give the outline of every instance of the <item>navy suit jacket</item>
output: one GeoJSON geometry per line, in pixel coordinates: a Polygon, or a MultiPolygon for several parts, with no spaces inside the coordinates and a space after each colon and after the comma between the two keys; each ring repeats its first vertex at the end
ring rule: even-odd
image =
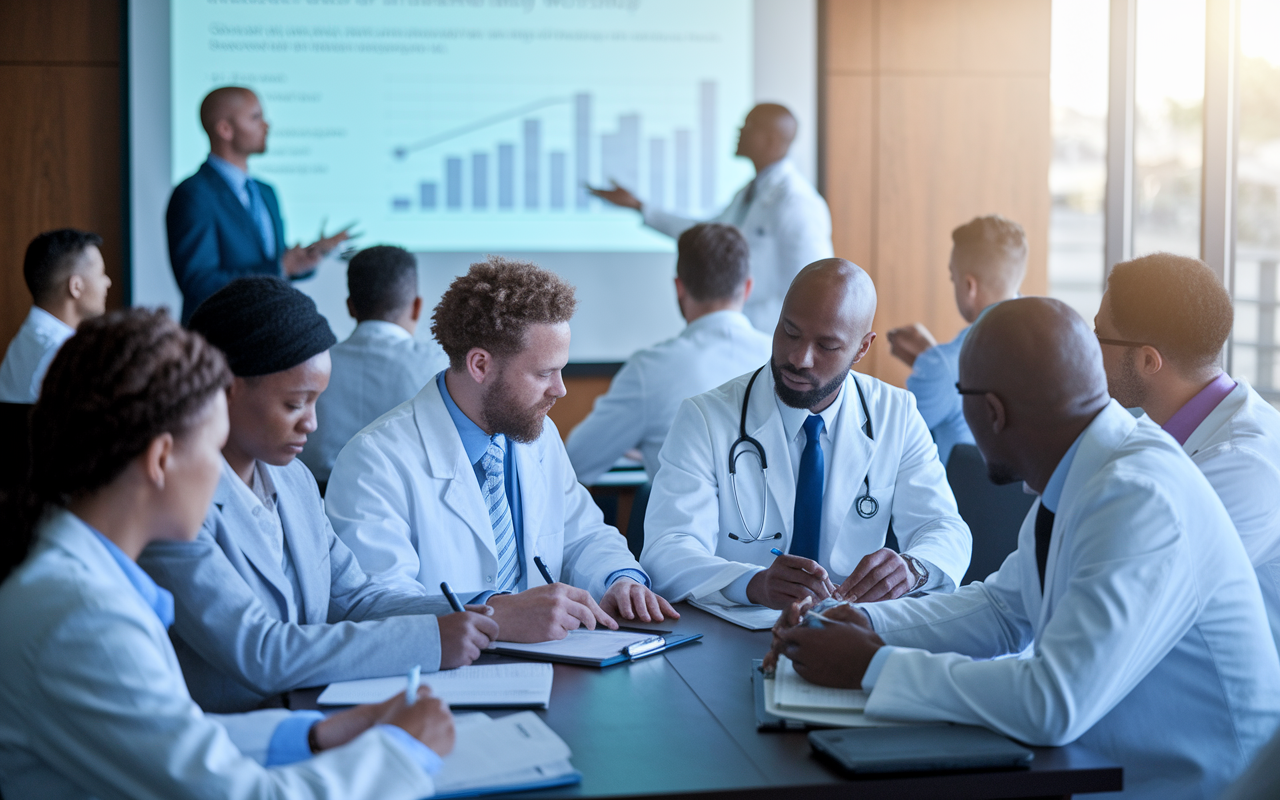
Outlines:
{"type": "Polygon", "coordinates": [[[196,308],[202,301],[235,278],[256,274],[282,275],[281,254],[285,248],[284,227],[275,191],[268,183],[256,181],[274,226],[277,253],[269,254],[265,251],[257,225],[223,177],[207,163],[203,163],[195,174],[182,181],[174,190],[167,209],[166,222],[170,258],[175,277],[183,296],[182,323],[186,323],[196,308]]]}

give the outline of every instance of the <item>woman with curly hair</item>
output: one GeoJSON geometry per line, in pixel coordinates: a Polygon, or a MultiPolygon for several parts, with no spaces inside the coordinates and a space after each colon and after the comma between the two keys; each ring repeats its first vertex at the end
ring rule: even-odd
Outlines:
{"type": "Polygon", "coordinates": [[[423,702],[406,705],[400,694],[380,705],[361,706],[326,719],[315,713],[274,710],[222,717],[203,714],[189,696],[166,629],[173,619],[173,598],[135,565],[139,553],[151,542],[192,540],[199,529],[218,480],[228,422],[225,390],[232,378],[223,357],[200,336],[183,330],[164,313],[135,309],[84,322],[53,360],[32,418],[32,470],[26,487],[5,502],[6,535],[0,602],[0,786],[5,797],[112,798],[419,798],[433,791],[427,769],[436,769],[453,744],[452,719],[446,707],[423,693],[423,702]]]}

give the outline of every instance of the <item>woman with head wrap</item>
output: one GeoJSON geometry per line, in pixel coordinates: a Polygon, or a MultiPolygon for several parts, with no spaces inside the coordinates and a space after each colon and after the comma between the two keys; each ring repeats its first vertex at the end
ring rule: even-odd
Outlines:
{"type": "Polygon", "coordinates": [[[221,478],[201,530],[194,542],[160,542],[148,548],[138,563],[175,598],[174,645],[192,696],[206,711],[233,712],[276,703],[283,692],[340,681],[402,674],[417,664],[427,671],[470,664],[497,635],[497,623],[479,612],[449,613],[441,599],[369,578],[331,529],[313,476],[296,458],[315,426],[315,400],[327,386],[330,370],[328,348],[337,341],[311,299],[277,277],[254,276],[235,280],[204,301],[188,324],[224,352],[234,378],[226,394],[231,429],[222,452],[221,478]]]}
{"type": "Polygon", "coordinates": [[[0,791],[10,798],[273,798],[420,798],[433,791],[429,775],[453,746],[452,718],[439,700],[425,697],[409,706],[399,694],[382,704],[358,707],[323,719],[319,713],[270,710],[227,716],[202,715],[188,694],[166,630],[173,617],[173,599],[134,564],[140,550],[154,541],[184,542],[195,537],[217,483],[228,426],[224,390],[232,378],[220,353],[162,313],[134,308],[84,322],[53,360],[32,417],[32,467],[25,487],[5,500],[0,607],[0,791]]]}

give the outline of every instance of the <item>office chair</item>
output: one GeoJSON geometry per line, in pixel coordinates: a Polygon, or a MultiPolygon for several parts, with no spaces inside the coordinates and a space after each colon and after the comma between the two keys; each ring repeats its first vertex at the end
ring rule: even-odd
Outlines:
{"type": "Polygon", "coordinates": [[[626,537],[629,550],[635,558],[639,560],[644,544],[644,520],[652,488],[652,482],[647,482],[637,488],[630,512],[626,537]]]}
{"type": "Polygon", "coordinates": [[[973,534],[973,545],[971,562],[961,584],[983,580],[999,568],[1007,556],[1017,548],[1018,534],[1025,516],[1036,498],[1024,492],[1020,483],[998,486],[988,480],[986,464],[975,445],[959,444],[953,448],[946,466],[947,479],[955,496],[960,514],[973,534]]]}

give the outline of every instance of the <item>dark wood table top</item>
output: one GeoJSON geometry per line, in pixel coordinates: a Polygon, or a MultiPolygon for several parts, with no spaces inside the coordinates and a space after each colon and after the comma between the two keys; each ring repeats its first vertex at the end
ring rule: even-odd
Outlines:
{"type": "MultiPolygon", "coordinates": [[[[750,671],[752,659],[763,657],[770,640],[769,632],[751,632],[681,603],[681,619],[662,628],[705,635],[701,640],[634,663],[598,669],[556,664],[550,708],[539,713],[573,750],[572,763],[584,776],[580,785],[511,796],[524,798],[635,797],[662,795],[666,798],[769,797],[840,798],[957,798],[1047,797],[1121,790],[1122,768],[1082,747],[1037,748],[1030,769],[1016,770],[894,775],[845,778],[813,757],[804,731],[757,732],[750,671]]],[[[297,693],[294,706],[314,705],[315,694],[297,693]]]]}

